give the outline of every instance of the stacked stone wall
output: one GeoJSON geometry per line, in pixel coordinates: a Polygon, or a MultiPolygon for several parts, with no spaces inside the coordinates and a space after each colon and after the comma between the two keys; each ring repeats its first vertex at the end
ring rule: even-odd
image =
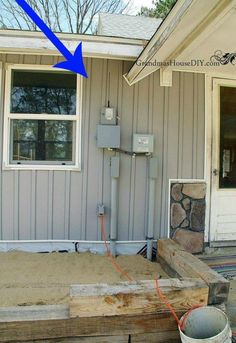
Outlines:
{"type": "Polygon", "coordinates": [[[193,253],[199,253],[203,251],[204,247],[205,216],[206,214],[206,183],[179,183],[175,182],[171,184],[170,199],[170,233],[171,237],[183,246],[187,250],[193,253]]]}

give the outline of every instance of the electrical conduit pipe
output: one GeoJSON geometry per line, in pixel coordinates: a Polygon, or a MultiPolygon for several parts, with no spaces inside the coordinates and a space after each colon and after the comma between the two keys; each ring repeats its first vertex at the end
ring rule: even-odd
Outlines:
{"type": "Polygon", "coordinates": [[[120,171],[120,158],[118,157],[112,157],[111,160],[111,213],[110,234],[110,250],[112,255],[116,257],[116,251],[117,231],[118,211],[118,182],[120,171]]]}
{"type": "Polygon", "coordinates": [[[147,259],[152,260],[153,241],[154,239],[154,226],[155,206],[155,189],[156,181],[158,174],[158,165],[156,156],[149,159],[149,191],[148,212],[148,220],[147,235],[146,240],[147,238],[147,259]]]}

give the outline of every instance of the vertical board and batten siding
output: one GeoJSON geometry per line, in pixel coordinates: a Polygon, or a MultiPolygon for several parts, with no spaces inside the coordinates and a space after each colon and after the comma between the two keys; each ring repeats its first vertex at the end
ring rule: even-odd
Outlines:
{"type": "MultiPolygon", "coordinates": [[[[132,134],[136,132],[155,134],[155,150],[154,155],[158,157],[158,177],[156,191],[155,216],[155,238],[166,236],[168,231],[168,201],[169,179],[196,179],[204,177],[204,144],[205,140],[204,87],[204,75],[175,72],[173,76],[173,87],[160,87],[159,72],[153,74],[132,87],[128,86],[122,76],[131,66],[131,62],[87,58],[85,62],[89,77],[83,84],[82,143],[82,171],[3,171],[1,167],[0,183],[1,187],[0,206],[1,223],[0,232],[0,240],[37,240],[50,239],[101,240],[99,223],[96,216],[97,203],[104,203],[107,210],[106,224],[109,231],[110,193],[110,159],[115,153],[96,149],[96,127],[99,122],[101,109],[110,100],[111,106],[116,108],[120,120],[122,149],[132,150],[132,134]]],[[[148,172],[146,157],[132,157],[121,154],[121,170],[119,184],[118,240],[144,240],[146,231],[148,204],[148,172]]],[[[52,64],[57,63],[57,57],[39,56],[1,55],[0,59],[3,63],[3,70],[5,63],[52,64]]],[[[1,97],[1,136],[0,157],[2,165],[2,147],[4,95],[4,84],[5,76],[3,71],[1,97]]]]}

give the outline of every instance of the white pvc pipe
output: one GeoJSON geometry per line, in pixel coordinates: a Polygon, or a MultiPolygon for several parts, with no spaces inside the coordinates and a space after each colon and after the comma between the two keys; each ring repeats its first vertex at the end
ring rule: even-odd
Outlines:
{"type": "MultiPolygon", "coordinates": [[[[0,241],[0,252],[6,252],[14,250],[29,252],[48,252],[66,250],[69,252],[75,252],[75,245],[77,245],[78,252],[88,252],[86,251],[102,254],[106,253],[105,247],[103,241],[81,241],[69,240],[47,241],[42,240],[40,241],[0,241]]],[[[145,240],[141,241],[116,241],[116,255],[132,255],[136,254],[145,246],[146,242],[145,240]]]]}

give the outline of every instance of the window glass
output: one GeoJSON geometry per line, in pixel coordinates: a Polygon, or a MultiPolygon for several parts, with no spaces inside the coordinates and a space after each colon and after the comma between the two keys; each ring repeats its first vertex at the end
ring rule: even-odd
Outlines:
{"type": "Polygon", "coordinates": [[[17,113],[40,114],[74,115],[76,114],[76,81],[77,79],[75,74],[37,71],[26,71],[14,70],[12,74],[11,101],[11,108],[10,106],[11,113],[17,113]]]}
{"type": "Polygon", "coordinates": [[[18,161],[27,162],[34,161],[44,161],[73,162],[73,139],[75,127],[75,121],[43,120],[12,120],[11,131],[11,156],[11,161],[18,161]]]}

